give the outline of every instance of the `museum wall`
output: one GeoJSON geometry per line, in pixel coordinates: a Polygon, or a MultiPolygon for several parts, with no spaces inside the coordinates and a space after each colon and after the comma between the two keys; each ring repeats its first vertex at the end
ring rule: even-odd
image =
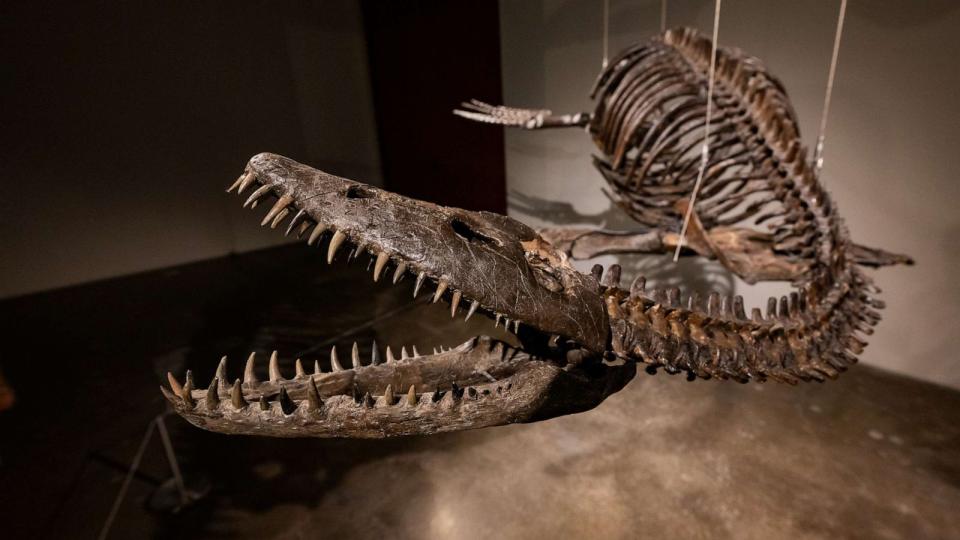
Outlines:
{"type": "Polygon", "coordinates": [[[60,3],[9,2],[0,7],[2,32],[4,128],[1,132],[4,194],[0,199],[0,298],[12,296],[261,248],[283,241],[282,235],[256,227],[235,198],[222,192],[240,173],[247,159],[261,150],[286,154],[335,174],[380,184],[380,169],[361,15],[358,4],[349,0],[329,0],[310,3],[283,2],[199,3],[138,2],[60,3]]]}
{"type": "MultiPolygon", "coordinates": [[[[960,288],[952,275],[960,265],[960,213],[956,212],[960,155],[956,148],[960,104],[955,95],[960,79],[956,55],[960,47],[960,4],[946,0],[914,2],[851,1],[848,9],[829,124],[823,178],[857,242],[913,255],[917,265],[872,271],[887,303],[883,321],[862,358],[864,362],[960,389],[960,371],[950,334],[960,318],[960,288]]],[[[519,107],[545,107],[557,112],[590,111],[588,95],[601,63],[602,2],[598,0],[500,0],[504,102],[519,107]]],[[[739,47],[760,58],[784,82],[798,114],[805,142],[811,147],[816,139],[839,1],[770,2],[761,0],[724,2],[719,33],[720,45],[739,47]]],[[[631,226],[600,191],[604,181],[590,164],[589,154],[596,150],[581,129],[532,132],[509,130],[505,138],[509,213],[532,224],[575,223],[622,228],[631,226]]],[[[783,283],[749,287],[714,265],[684,260],[678,268],[665,257],[605,257],[599,262],[624,264],[625,280],[643,271],[659,282],[681,283],[701,291],[709,287],[744,295],[749,307],[762,304],[768,296],[787,290],[783,283]]],[[[610,0],[610,53],[660,30],[660,0],[610,0]]],[[[714,2],[668,0],[668,26],[693,25],[710,32],[714,2]]]]}

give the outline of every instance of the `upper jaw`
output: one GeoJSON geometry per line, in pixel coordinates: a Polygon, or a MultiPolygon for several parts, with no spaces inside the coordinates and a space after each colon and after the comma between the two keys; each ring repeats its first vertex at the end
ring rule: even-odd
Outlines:
{"type": "Polygon", "coordinates": [[[530,325],[545,334],[557,334],[596,354],[604,352],[610,328],[597,282],[575,270],[532,229],[508,217],[486,212],[473,212],[411,199],[357,182],[333,176],[275,154],[261,153],[251,159],[244,175],[235,185],[239,191],[255,186],[251,203],[269,194],[278,199],[264,220],[265,224],[283,214],[296,216],[291,228],[305,235],[323,234],[314,239],[329,238],[328,249],[332,258],[342,243],[350,242],[370,251],[377,257],[376,277],[389,272],[409,272],[421,279],[429,278],[438,285],[439,294],[472,310],[479,308],[521,324],[530,325]]]}

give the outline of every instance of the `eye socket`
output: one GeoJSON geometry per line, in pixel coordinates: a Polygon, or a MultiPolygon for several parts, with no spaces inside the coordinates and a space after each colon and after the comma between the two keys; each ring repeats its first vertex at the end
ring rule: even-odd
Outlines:
{"type": "Polygon", "coordinates": [[[496,245],[501,245],[498,241],[472,228],[466,223],[456,218],[451,220],[450,224],[454,232],[459,236],[468,242],[475,243],[477,242],[496,245]]]}
{"type": "Polygon", "coordinates": [[[351,199],[360,199],[371,198],[376,197],[372,190],[360,185],[351,185],[348,189],[346,193],[346,198],[351,199]]]}

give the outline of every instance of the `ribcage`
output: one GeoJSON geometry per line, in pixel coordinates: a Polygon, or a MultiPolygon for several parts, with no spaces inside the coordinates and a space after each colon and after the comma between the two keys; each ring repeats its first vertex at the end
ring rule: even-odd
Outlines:
{"type": "Polygon", "coordinates": [[[718,48],[711,120],[707,130],[707,97],[711,42],[692,29],[672,30],[624,50],[600,75],[591,94],[597,105],[588,128],[602,153],[593,160],[611,188],[610,198],[638,222],[663,229],[679,230],[684,215],[679,202],[690,200],[698,174],[704,139],[709,136],[709,157],[696,203],[696,214],[706,230],[719,226],[760,226],[773,232],[776,252],[806,259],[814,254],[806,250],[817,241],[813,218],[796,195],[794,174],[808,172],[789,169],[787,164],[806,159],[799,141],[798,123],[782,84],[758,60],[735,49],[718,48]]]}

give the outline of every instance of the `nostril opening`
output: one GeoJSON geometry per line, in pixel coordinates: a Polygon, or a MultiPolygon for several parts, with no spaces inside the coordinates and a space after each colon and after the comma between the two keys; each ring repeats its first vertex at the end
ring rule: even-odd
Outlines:
{"type": "Polygon", "coordinates": [[[357,185],[353,185],[348,188],[346,195],[347,199],[356,199],[373,198],[375,195],[373,191],[364,186],[357,185]]]}
{"type": "Polygon", "coordinates": [[[466,223],[456,218],[450,221],[452,228],[457,235],[469,242],[479,242],[499,245],[499,242],[492,238],[480,232],[475,230],[466,223]]]}

